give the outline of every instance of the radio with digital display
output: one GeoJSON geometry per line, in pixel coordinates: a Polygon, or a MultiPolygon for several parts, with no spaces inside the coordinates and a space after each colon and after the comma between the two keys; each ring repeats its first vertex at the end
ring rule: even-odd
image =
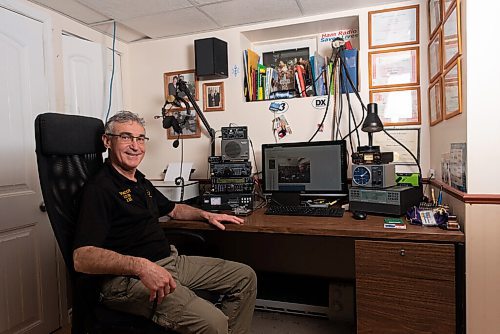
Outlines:
{"type": "Polygon", "coordinates": [[[379,189],[355,187],[351,187],[349,190],[349,211],[363,211],[369,213],[400,216],[406,213],[406,210],[411,207],[419,205],[422,198],[422,187],[395,186],[383,189],[379,189]]]}

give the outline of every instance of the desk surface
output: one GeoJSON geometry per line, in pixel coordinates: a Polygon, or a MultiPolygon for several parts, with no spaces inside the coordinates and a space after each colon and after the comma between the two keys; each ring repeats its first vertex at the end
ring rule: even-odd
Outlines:
{"type": "MultiPolygon", "coordinates": [[[[260,209],[245,218],[245,225],[226,224],[226,231],[256,233],[328,236],[379,239],[403,240],[414,241],[457,242],[465,242],[465,237],[462,231],[451,231],[443,230],[437,227],[426,227],[411,225],[406,222],[407,230],[393,229],[386,229],[383,227],[384,217],[369,215],[366,220],[361,221],[353,219],[350,212],[346,212],[342,218],[318,217],[288,216],[273,216],[264,214],[265,209],[260,209]]],[[[215,228],[201,221],[185,221],[171,220],[169,221],[160,223],[166,228],[174,228],[194,230],[213,230],[215,228]]]]}

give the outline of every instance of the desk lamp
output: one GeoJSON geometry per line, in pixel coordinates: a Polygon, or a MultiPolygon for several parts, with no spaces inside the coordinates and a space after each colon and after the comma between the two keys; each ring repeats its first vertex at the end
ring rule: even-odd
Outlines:
{"type": "Polygon", "coordinates": [[[362,146],[358,147],[358,152],[364,152],[368,153],[373,152],[380,152],[380,146],[373,146],[373,133],[380,132],[384,130],[383,124],[378,115],[378,105],[375,103],[369,103],[367,106],[367,114],[363,122],[362,127],[362,131],[368,133],[368,146],[362,146]]]}

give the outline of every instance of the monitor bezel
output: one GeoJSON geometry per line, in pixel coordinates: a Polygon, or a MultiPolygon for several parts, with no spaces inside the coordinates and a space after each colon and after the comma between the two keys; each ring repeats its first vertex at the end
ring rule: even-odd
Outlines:
{"type": "Polygon", "coordinates": [[[341,189],[337,190],[306,190],[298,192],[302,196],[348,196],[348,185],[347,172],[348,168],[347,155],[347,144],[345,140],[335,140],[333,141],[298,142],[288,143],[284,143],[262,144],[261,159],[262,157],[262,189],[264,194],[281,193],[293,193],[298,191],[276,190],[267,189],[266,184],[266,150],[277,147],[302,147],[325,146],[340,146],[341,152],[341,189]]]}

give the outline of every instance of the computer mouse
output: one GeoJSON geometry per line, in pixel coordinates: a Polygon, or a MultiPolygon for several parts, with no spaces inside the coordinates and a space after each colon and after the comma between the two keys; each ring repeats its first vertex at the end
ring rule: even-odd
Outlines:
{"type": "Polygon", "coordinates": [[[360,211],[354,211],[352,215],[353,218],[357,220],[363,220],[367,218],[367,216],[366,212],[360,211]]]}

